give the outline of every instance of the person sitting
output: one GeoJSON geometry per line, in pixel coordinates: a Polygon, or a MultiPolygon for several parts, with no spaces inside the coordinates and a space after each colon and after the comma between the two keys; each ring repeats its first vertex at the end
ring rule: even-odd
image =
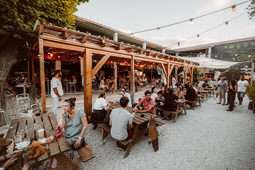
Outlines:
{"type": "Polygon", "coordinates": [[[125,88],[122,88],[120,94],[119,92],[120,97],[119,97],[118,101],[120,104],[120,100],[122,97],[126,97],[130,100],[129,101],[127,106],[132,107],[130,95],[131,94],[127,93],[125,88]]]}
{"type": "Polygon", "coordinates": [[[213,82],[211,78],[210,77],[208,82],[209,86],[210,87],[214,88],[214,80],[213,82]]]}
{"type": "MultiPolygon", "coordinates": [[[[175,111],[176,109],[176,105],[174,105],[174,102],[178,102],[178,98],[179,99],[174,93],[173,95],[173,90],[172,88],[168,88],[168,92],[164,94],[166,95],[164,96],[165,98],[164,105],[159,105],[159,109],[160,108],[164,110],[171,111],[175,111]]],[[[162,111],[159,111],[161,116],[162,116],[163,121],[164,119],[168,119],[167,120],[171,119],[171,114],[168,114],[170,115],[166,118],[162,111]]]]}
{"type": "Polygon", "coordinates": [[[151,92],[148,90],[144,92],[145,96],[145,97],[139,101],[139,102],[133,109],[133,111],[135,111],[139,113],[144,113],[149,112],[153,114],[155,114],[155,103],[153,99],[151,97],[151,92]],[[137,107],[141,105],[143,105],[143,109],[145,110],[137,110],[137,107]]]}
{"type": "Polygon", "coordinates": [[[91,121],[94,126],[93,130],[94,129],[98,128],[97,127],[97,123],[103,123],[106,115],[107,114],[107,110],[109,109],[111,105],[109,104],[107,107],[107,103],[105,99],[106,97],[106,92],[102,91],[99,92],[99,96],[96,100],[93,108],[92,118],[91,116],[91,121]]]}
{"type": "Polygon", "coordinates": [[[187,90],[189,87],[190,83],[186,83],[184,86],[183,93],[183,95],[186,95],[187,91],[187,90]]]}
{"type": "Polygon", "coordinates": [[[104,91],[107,93],[111,92],[110,91],[107,84],[105,82],[104,87],[104,91]]]}
{"type": "MultiPolygon", "coordinates": [[[[195,82],[194,88],[196,88],[198,92],[199,91],[204,90],[203,89],[202,86],[197,83],[199,82],[195,82]]],[[[199,93],[200,93],[201,92],[199,92],[199,93]]]]}
{"type": "Polygon", "coordinates": [[[151,93],[151,97],[154,101],[155,102],[160,100],[158,96],[156,87],[152,87],[151,93]]]}
{"type": "MultiPolygon", "coordinates": [[[[192,85],[191,84],[187,90],[187,92],[185,98],[185,99],[189,101],[193,101],[191,102],[195,101],[197,93],[195,89],[194,89],[192,85]]],[[[190,103],[186,103],[191,106],[193,104],[190,103]]]]}
{"type": "MultiPolygon", "coordinates": [[[[7,160],[1,168],[0,166],[0,170],[4,170],[9,168],[16,163],[14,162],[19,158],[17,157],[20,152],[24,152],[21,150],[16,150],[9,154],[7,154],[0,156],[0,161],[4,161],[7,160]]],[[[30,165],[27,164],[25,165],[20,169],[22,170],[26,170],[28,169],[30,165]]]]}
{"type": "MultiPolygon", "coordinates": [[[[88,126],[86,115],[83,110],[74,110],[76,98],[69,98],[64,101],[63,108],[63,112],[61,116],[61,118],[58,124],[59,127],[60,125],[60,129],[64,128],[65,124],[67,127],[65,130],[64,136],[66,140],[69,144],[71,147],[73,144],[73,147],[78,148],[82,145],[81,144],[82,139],[84,140],[86,130],[88,126]]],[[[51,163],[51,167],[52,169],[56,168],[57,164],[57,160],[54,158],[52,158],[51,163]]]]}
{"type": "MultiPolygon", "coordinates": [[[[132,136],[134,132],[134,129],[131,128],[132,124],[133,116],[126,110],[127,104],[128,106],[129,101],[128,97],[125,96],[120,99],[120,108],[113,109],[110,115],[110,119],[109,124],[111,127],[111,136],[115,139],[120,141],[124,141],[130,139],[132,136]]],[[[117,141],[117,147],[122,150],[123,150],[127,149],[123,146],[122,147],[117,141]]]]}
{"type": "Polygon", "coordinates": [[[113,93],[115,86],[114,82],[113,77],[111,77],[110,82],[110,88],[112,93],[113,93]]]}
{"type": "Polygon", "coordinates": [[[203,88],[209,87],[210,86],[207,80],[205,80],[205,81],[202,85],[203,88]]]}
{"type": "Polygon", "coordinates": [[[184,97],[183,92],[181,87],[179,85],[179,88],[178,86],[175,94],[179,99],[183,99],[184,97]]]}
{"type": "Polygon", "coordinates": [[[154,77],[151,79],[151,86],[154,87],[156,86],[156,81],[154,77]]]}
{"type": "Polygon", "coordinates": [[[161,87],[161,91],[158,92],[159,99],[160,97],[161,99],[163,95],[164,96],[166,92],[165,89],[166,88],[167,88],[166,84],[165,87],[161,87]]]}

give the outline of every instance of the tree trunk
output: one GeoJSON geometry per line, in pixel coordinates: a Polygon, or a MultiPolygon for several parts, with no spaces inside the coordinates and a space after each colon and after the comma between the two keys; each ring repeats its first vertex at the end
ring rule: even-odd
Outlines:
{"type": "MultiPolygon", "coordinates": [[[[5,41],[0,43],[0,66],[0,109],[6,110],[5,96],[4,93],[5,82],[8,75],[13,65],[17,63],[17,57],[18,53],[21,48],[24,41],[18,40],[9,36],[7,39],[6,36],[3,36],[3,39],[5,39],[5,41]]],[[[2,125],[4,121],[2,121],[4,116],[0,115],[0,126],[2,125]]]]}

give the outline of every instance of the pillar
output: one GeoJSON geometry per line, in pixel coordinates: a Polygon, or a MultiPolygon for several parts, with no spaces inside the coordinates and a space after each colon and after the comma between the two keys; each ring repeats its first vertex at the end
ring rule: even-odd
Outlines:
{"type": "Polygon", "coordinates": [[[118,33],[115,32],[113,35],[113,39],[114,41],[118,41],[118,33]]]}
{"type": "Polygon", "coordinates": [[[60,60],[56,60],[55,63],[55,70],[61,70],[61,61],[60,60]]]}
{"type": "Polygon", "coordinates": [[[187,68],[186,61],[184,61],[184,79],[183,83],[186,84],[187,74],[187,68]]]}
{"type": "Polygon", "coordinates": [[[31,64],[32,76],[32,82],[35,82],[34,75],[35,74],[34,69],[34,60],[33,56],[31,60],[31,64]]]}
{"type": "Polygon", "coordinates": [[[83,61],[83,65],[84,85],[84,111],[86,114],[86,116],[89,123],[92,115],[92,54],[91,49],[85,49],[84,54],[83,61]]]}
{"type": "Polygon", "coordinates": [[[175,78],[177,81],[178,76],[177,78],[178,74],[177,76],[178,72],[178,66],[175,66],[175,78]]]}
{"type": "Polygon", "coordinates": [[[117,69],[118,65],[117,67],[117,62],[114,62],[113,71],[113,77],[115,86],[115,90],[117,90],[117,73],[118,67],[117,69]]]}
{"type": "Polygon", "coordinates": [[[212,48],[210,46],[208,49],[208,58],[211,58],[212,48]]]}
{"type": "Polygon", "coordinates": [[[168,61],[167,66],[167,73],[166,77],[167,75],[166,79],[167,83],[166,81],[167,84],[166,84],[168,88],[170,85],[170,77],[171,73],[169,72],[170,70],[170,64],[168,61]]]}
{"type": "Polygon", "coordinates": [[[146,49],[147,43],[145,42],[143,42],[142,48],[145,49],[146,49]]]}
{"type": "Polygon", "coordinates": [[[134,57],[132,54],[131,59],[131,79],[130,84],[131,88],[130,86],[131,96],[131,102],[133,106],[134,103],[134,95],[135,91],[134,76],[134,57]]]}
{"type": "Polygon", "coordinates": [[[84,86],[84,69],[83,65],[84,61],[82,56],[80,59],[80,71],[82,79],[82,86],[84,86]]]}
{"type": "Polygon", "coordinates": [[[255,57],[253,57],[252,64],[251,77],[251,83],[250,84],[254,86],[253,82],[254,78],[254,69],[255,57]]]}
{"type": "Polygon", "coordinates": [[[39,39],[39,53],[40,69],[40,73],[41,89],[41,94],[42,108],[42,112],[45,113],[46,113],[46,100],[45,85],[45,75],[44,60],[44,54],[43,43],[43,39],[39,39]]]}

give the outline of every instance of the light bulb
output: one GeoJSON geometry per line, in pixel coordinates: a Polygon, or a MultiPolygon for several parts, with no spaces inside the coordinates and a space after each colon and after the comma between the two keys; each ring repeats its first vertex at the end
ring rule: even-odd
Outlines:
{"type": "Polygon", "coordinates": [[[190,25],[194,24],[193,23],[193,19],[190,19],[190,25]]]}
{"type": "Polygon", "coordinates": [[[236,56],[239,54],[235,53],[235,57],[236,56]]]}
{"type": "Polygon", "coordinates": [[[133,33],[131,33],[131,37],[133,37],[133,33]]]}
{"type": "Polygon", "coordinates": [[[199,34],[198,36],[197,34],[197,38],[200,38],[199,34]]]}
{"type": "Polygon", "coordinates": [[[217,58],[217,55],[215,55],[215,58],[217,58]]]}
{"type": "Polygon", "coordinates": [[[249,57],[251,57],[250,53],[248,56],[249,57]]]}
{"type": "Polygon", "coordinates": [[[157,28],[157,32],[161,31],[160,30],[160,28],[157,28]]]}
{"type": "Polygon", "coordinates": [[[226,27],[230,26],[229,25],[229,23],[227,22],[225,22],[226,27]]]}
{"type": "Polygon", "coordinates": [[[236,5],[232,6],[232,11],[235,12],[236,10],[236,6],[234,6],[236,5]]]}
{"type": "Polygon", "coordinates": [[[180,43],[178,43],[178,46],[180,46],[180,43]]]}
{"type": "Polygon", "coordinates": [[[103,38],[102,43],[105,43],[105,40],[103,38]]]}

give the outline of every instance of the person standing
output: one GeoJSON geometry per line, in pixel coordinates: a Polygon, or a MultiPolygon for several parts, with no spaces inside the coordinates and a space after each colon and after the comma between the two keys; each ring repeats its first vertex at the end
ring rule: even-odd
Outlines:
{"type": "Polygon", "coordinates": [[[228,93],[229,107],[230,108],[226,110],[228,111],[232,111],[234,109],[234,105],[235,95],[237,90],[237,86],[235,80],[232,80],[230,86],[229,84],[228,93]]]}
{"type": "Polygon", "coordinates": [[[104,90],[105,78],[106,77],[102,77],[102,79],[100,81],[100,87],[99,85],[100,90],[104,90]]]}
{"type": "Polygon", "coordinates": [[[220,98],[218,103],[216,104],[221,104],[222,98],[223,100],[223,104],[221,105],[225,105],[226,99],[225,94],[227,90],[228,86],[228,82],[227,84],[226,79],[225,77],[222,77],[221,81],[219,83],[219,94],[220,98]]]}
{"type": "Polygon", "coordinates": [[[239,107],[242,108],[242,105],[243,99],[246,93],[247,87],[249,84],[247,80],[245,80],[243,75],[239,77],[241,78],[240,79],[237,84],[238,86],[238,91],[237,95],[239,102],[239,107]]]}
{"type": "Polygon", "coordinates": [[[56,115],[56,111],[59,105],[59,101],[61,101],[61,97],[63,94],[62,84],[60,80],[58,79],[61,78],[62,74],[61,70],[55,70],[55,74],[51,81],[51,95],[53,99],[52,113],[53,111],[54,115],[56,115]]]}

